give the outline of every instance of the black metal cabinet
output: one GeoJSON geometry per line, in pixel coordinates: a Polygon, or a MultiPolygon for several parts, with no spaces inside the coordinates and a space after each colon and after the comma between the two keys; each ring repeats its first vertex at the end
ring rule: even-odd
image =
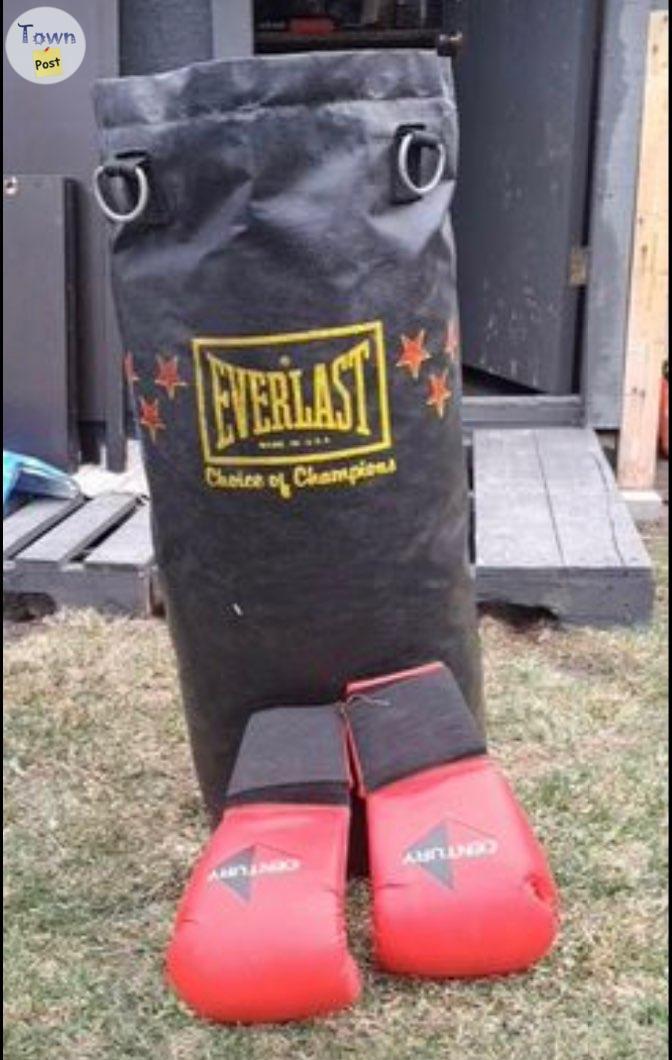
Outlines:
{"type": "Polygon", "coordinates": [[[74,239],[75,235],[74,184],[60,177],[17,175],[4,180],[3,196],[3,447],[35,456],[66,470],[74,468],[79,454],[75,426],[76,404],[76,304],[74,239]]]}
{"type": "MultiPolygon", "coordinates": [[[[77,230],[76,234],[78,327],[77,362],[77,411],[85,457],[97,457],[99,442],[105,442],[109,466],[120,467],[124,461],[124,395],[121,366],[122,354],[109,287],[107,239],[105,224],[91,194],[91,174],[98,157],[98,144],[91,100],[91,86],[96,77],[117,75],[118,69],[117,0],[69,0],[66,10],[80,22],[86,37],[86,55],[79,69],[69,79],[49,87],[35,85],[17,75],[4,59],[4,174],[56,175],[74,180],[77,194],[77,230]]],[[[23,273],[26,284],[32,284],[32,301],[43,296],[41,270],[36,264],[40,254],[39,243],[25,244],[15,252],[25,258],[23,273]]],[[[27,9],[25,0],[4,0],[4,30],[27,9]]],[[[5,307],[7,311],[18,316],[11,326],[14,333],[20,333],[28,299],[5,307]]],[[[5,348],[4,358],[20,358],[20,351],[5,348]]],[[[54,409],[54,416],[62,416],[63,409],[54,409]]]]}
{"type": "Polygon", "coordinates": [[[466,41],[456,69],[462,136],[460,171],[455,209],[465,364],[547,395],[571,394],[577,382],[581,289],[581,250],[585,237],[593,93],[599,35],[599,4],[592,0],[470,0],[464,6],[467,19],[466,41]]]}

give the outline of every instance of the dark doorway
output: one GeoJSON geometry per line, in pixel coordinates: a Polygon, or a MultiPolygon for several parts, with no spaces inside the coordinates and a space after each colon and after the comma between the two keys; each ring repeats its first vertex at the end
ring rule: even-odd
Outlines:
{"type": "Polygon", "coordinates": [[[455,215],[458,246],[465,365],[478,371],[471,379],[477,383],[486,376],[550,395],[572,394],[577,376],[578,336],[581,296],[581,276],[572,276],[572,265],[583,243],[588,180],[593,86],[599,35],[599,3],[593,0],[559,3],[555,0],[471,0],[466,4],[467,40],[456,66],[462,137],[461,161],[455,215]]]}

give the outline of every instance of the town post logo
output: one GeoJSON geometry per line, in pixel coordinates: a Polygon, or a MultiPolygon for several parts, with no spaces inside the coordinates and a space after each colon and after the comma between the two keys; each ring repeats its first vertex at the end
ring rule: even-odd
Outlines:
{"type": "Polygon", "coordinates": [[[287,500],[299,489],[355,484],[396,471],[392,443],[383,325],[377,322],[319,331],[241,338],[198,338],[193,341],[200,436],[206,484],[217,489],[274,489],[287,500]]]}
{"type": "Polygon", "coordinates": [[[11,23],[6,38],[6,54],[13,69],[26,80],[41,85],[61,82],[75,73],[84,59],[86,48],[85,36],[81,26],[72,16],[62,9],[47,6],[29,9],[11,23]]]}

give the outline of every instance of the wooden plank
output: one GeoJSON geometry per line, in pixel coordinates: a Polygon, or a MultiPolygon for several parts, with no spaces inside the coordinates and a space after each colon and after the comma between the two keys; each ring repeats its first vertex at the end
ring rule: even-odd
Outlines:
{"type": "Polygon", "coordinates": [[[654,582],[651,564],[629,512],[618,491],[614,476],[597,438],[592,430],[571,428],[530,431],[495,430],[477,431],[474,436],[474,481],[476,524],[476,581],[479,600],[550,610],[565,622],[605,626],[645,622],[651,617],[654,595],[654,582]]]}
{"type": "Polygon", "coordinates": [[[151,534],[151,513],[149,505],[144,505],[128,519],[85,559],[85,566],[91,568],[122,569],[146,568],[154,563],[154,549],[151,534]]]}
{"type": "Polygon", "coordinates": [[[10,558],[29,546],[35,540],[50,530],[83,504],[82,496],[68,499],[38,498],[20,508],[3,521],[3,559],[10,558]]]}
{"type": "Polygon", "coordinates": [[[526,428],[556,426],[581,426],[584,422],[584,412],[582,400],[579,396],[558,397],[539,395],[522,396],[516,395],[503,395],[481,396],[468,395],[463,398],[463,419],[466,430],[487,427],[497,427],[526,428]]]}
{"type": "Polygon", "coordinates": [[[153,614],[157,608],[154,590],[154,576],[151,570],[113,570],[90,569],[81,564],[66,564],[63,568],[47,564],[29,565],[13,562],[3,565],[3,589],[5,594],[34,594],[49,596],[58,607],[79,608],[92,608],[105,612],[143,617],[153,614]]]}
{"type": "Polygon", "coordinates": [[[587,424],[596,429],[617,429],[621,419],[627,324],[627,305],[634,223],[639,145],[644,88],[649,11],[644,0],[603,0],[603,25],[596,113],[589,235],[590,256],[589,279],[586,295],[582,358],[582,391],[585,401],[587,424]]]}
{"type": "Polygon", "coordinates": [[[503,497],[534,494],[544,495],[545,491],[536,441],[536,431],[482,431],[476,432],[474,444],[475,459],[479,461],[479,494],[488,496],[492,493],[503,497]]]}
{"type": "Polygon", "coordinates": [[[549,568],[556,569],[563,565],[559,544],[546,494],[534,431],[477,431],[474,437],[476,541],[477,566],[484,570],[504,568],[525,569],[549,568]]]}
{"type": "Polygon", "coordinates": [[[631,516],[618,490],[612,471],[596,436],[591,430],[548,430],[535,433],[551,508],[565,567],[578,570],[633,569],[650,570],[651,564],[631,516]]]}
{"type": "Polygon", "coordinates": [[[79,508],[74,514],[38,540],[17,556],[17,563],[28,565],[49,564],[58,566],[63,565],[82,553],[87,547],[116,525],[136,507],[136,499],[133,495],[117,494],[108,494],[99,497],[79,508]]]}
{"type": "Polygon", "coordinates": [[[667,352],[667,335],[669,263],[669,96],[668,77],[669,71],[668,12],[657,11],[650,15],[650,24],[637,208],[637,218],[629,310],[624,409],[619,457],[619,484],[625,489],[650,489],[655,484],[662,368],[667,352]]]}
{"type": "Polygon", "coordinates": [[[642,625],[650,621],[654,603],[655,587],[651,573],[642,571],[564,571],[543,570],[514,572],[505,570],[487,571],[478,569],[476,573],[476,593],[479,604],[498,604],[546,611],[560,619],[564,624],[605,628],[642,625]]]}

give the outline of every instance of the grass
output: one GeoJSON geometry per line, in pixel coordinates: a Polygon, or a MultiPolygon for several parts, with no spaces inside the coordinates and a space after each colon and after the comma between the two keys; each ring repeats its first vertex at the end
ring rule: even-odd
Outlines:
{"type": "Polygon", "coordinates": [[[5,1060],[351,1060],[438,1060],[453,1056],[466,1060],[652,1060],[667,1055],[666,927],[667,577],[664,535],[658,531],[650,540],[661,572],[657,618],[650,631],[562,631],[545,622],[513,627],[491,616],[483,619],[492,750],[512,778],[549,851],[565,903],[562,937],[552,957],[527,976],[507,980],[447,985],[398,981],[376,973],[369,960],[366,886],[356,884],[349,899],[352,946],[367,975],[363,1003],[339,1018],[287,1028],[226,1030],[192,1020],[162,984],[162,956],[176,902],[205,832],[192,775],[167,630],[161,621],[111,621],[90,613],[58,615],[38,624],[10,629],[5,652],[5,1060]]]}

